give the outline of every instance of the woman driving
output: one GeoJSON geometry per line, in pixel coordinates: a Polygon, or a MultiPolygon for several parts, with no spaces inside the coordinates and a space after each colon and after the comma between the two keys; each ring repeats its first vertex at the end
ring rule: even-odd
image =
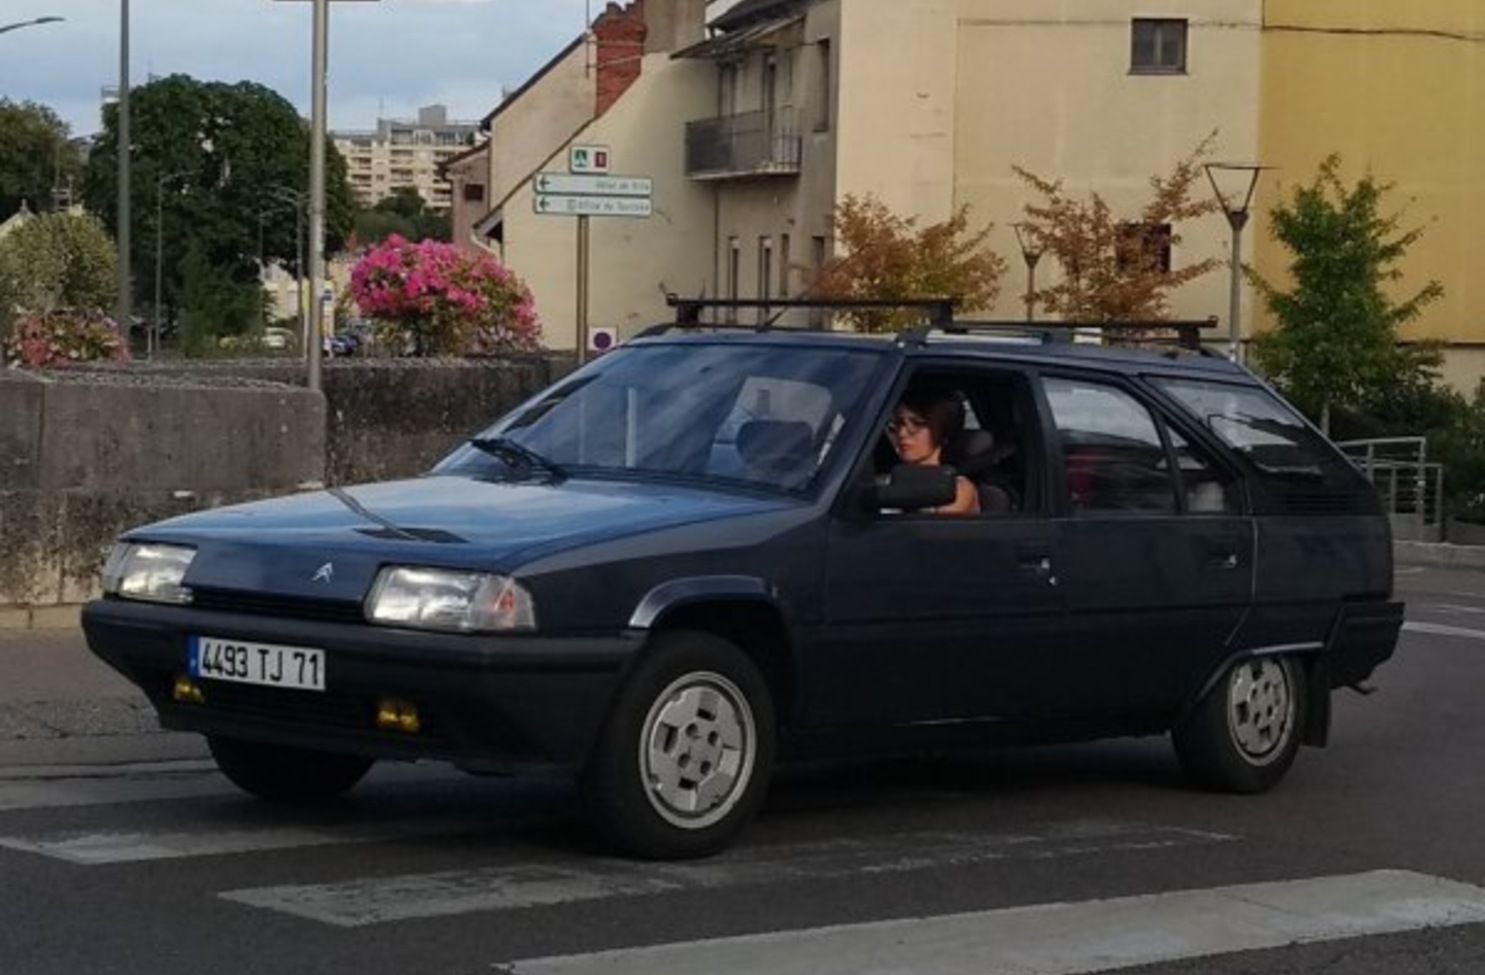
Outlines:
{"type": "MultiPolygon", "coordinates": [[[[964,425],[964,400],[957,391],[941,388],[915,387],[907,389],[887,425],[888,438],[901,463],[920,466],[937,466],[942,464],[942,449],[962,432],[964,425]]],[[[955,479],[956,497],[949,504],[925,510],[945,514],[977,514],[980,510],[979,497],[974,485],[965,477],[960,476],[955,479]]]]}

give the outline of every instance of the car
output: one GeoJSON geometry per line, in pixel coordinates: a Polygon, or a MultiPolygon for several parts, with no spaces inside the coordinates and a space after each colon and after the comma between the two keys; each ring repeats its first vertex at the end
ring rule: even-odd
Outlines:
{"type": "Polygon", "coordinates": [[[555,765],[573,772],[593,823],[618,851],[647,858],[697,858],[727,848],[757,810],[780,762],[961,746],[1169,734],[1181,767],[1203,788],[1254,794],[1276,786],[1304,746],[1327,743],[1333,693],[1365,684],[1395,649],[1404,607],[1394,599],[1390,523],[1363,474],[1288,403],[1240,364],[1193,351],[1068,341],[1068,329],[938,322],[884,338],[819,329],[698,327],[685,318],[620,345],[542,391],[457,447],[423,477],[308,493],[185,515],[125,532],[104,567],[103,593],[81,616],[90,649],[145,691],[165,727],[203,733],[221,772],[249,794],[277,801],[327,800],[349,789],[379,760],[442,760],[479,774],[555,765]],[[905,390],[952,388],[963,425],[940,468],[898,464],[885,431],[905,390]],[[954,518],[931,511],[955,496],[962,477],[981,494],[980,514],[954,518]]]}
{"type": "Polygon", "coordinates": [[[297,343],[297,336],[292,330],[277,326],[269,326],[264,329],[262,337],[262,346],[266,349],[274,351],[283,351],[293,348],[297,343]]]}

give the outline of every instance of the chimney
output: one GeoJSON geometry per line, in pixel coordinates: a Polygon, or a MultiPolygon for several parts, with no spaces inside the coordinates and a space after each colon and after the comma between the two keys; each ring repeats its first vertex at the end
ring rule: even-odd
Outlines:
{"type": "Polygon", "coordinates": [[[640,75],[643,56],[646,50],[647,29],[645,12],[646,0],[633,0],[626,7],[610,1],[605,10],[594,22],[592,30],[595,41],[596,91],[595,117],[602,116],[628,89],[640,75]]]}

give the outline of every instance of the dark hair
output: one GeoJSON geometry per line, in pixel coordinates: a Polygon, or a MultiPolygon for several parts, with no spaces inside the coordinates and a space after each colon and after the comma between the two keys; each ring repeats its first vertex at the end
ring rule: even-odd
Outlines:
{"type": "Polygon", "coordinates": [[[899,404],[924,418],[937,446],[943,450],[955,442],[963,431],[965,421],[964,398],[958,391],[947,387],[922,386],[910,388],[904,392],[899,404]]]}

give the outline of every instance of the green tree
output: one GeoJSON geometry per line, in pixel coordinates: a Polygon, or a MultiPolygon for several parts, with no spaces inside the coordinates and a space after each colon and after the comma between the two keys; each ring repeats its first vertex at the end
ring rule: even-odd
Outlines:
{"type": "Polygon", "coordinates": [[[1169,296],[1173,291],[1217,268],[1221,262],[1213,257],[1175,268],[1169,263],[1173,249],[1181,243],[1178,225],[1212,212],[1218,207],[1213,200],[1192,201],[1194,190],[1203,173],[1201,160],[1210,153],[1216,133],[1207,137],[1167,175],[1150,177],[1151,197],[1134,215],[1118,215],[1101,195],[1093,192],[1084,200],[1068,194],[1061,181],[1048,180],[1016,166],[1014,173],[1042,197],[1041,203],[1026,204],[1022,232],[1037,251],[1055,258],[1063,271],[1062,279],[1032,296],[1050,314],[1077,321],[1162,321],[1170,318],[1169,296]]]}
{"type": "Polygon", "coordinates": [[[371,246],[382,242],[394,235],[413,241],[429,239],[447,242],[453,239],[449,213],[430,209],[417,190],[404,186],[367,209],[359,210],[356,215],[353,238],[360,246],[371,246]]]}
{"type": "Polygon", "coordinates": [[[1341,158],[1334,154],[1323,161],[1313,182],[1295,189],[1290,200],[1270,210],[1271,233],[1291,253],[1287,291],[1250,272],[1276,325],[1256,338],[1254,351],[1258,365],[1327,430],[1334,407],[1364,408],[1368,403],[1410,398],[1432,386],[1441,355],[1434,345],[1401,346],[1398,329],[1443,295],[1443,287],[1433,279],[1400,301],[1391,292],[1404,275],[1399,266],[1409,247],[1422,236],[1422,229],[1399,230],[1399,215],[1383,213],[1384,200],[1393,184],[1378,184],[1369,174],[1349,187],[1340,177],[1341,158]]]}
{"type": "Polygon", "coordinates": [[[61,308],[96,312],[110,306],[116,285],[117,258],[114,242],[95,217],[53,212],[35,217],[0,239],[0,320],[11,310],[45,316],[61,308]]]}
{"type": "MultiPolygon", "coordinates": [[[[896,215],[878,198],[847,194],[832,212],[831,224],[840,253],[814,272],[807,282],[807,296],[837,300],[910,300],[930,298],[956,298],[960,312],[971,312],[992,306],[999,291],[999,281],[1005,270],[1005,261],[984,246],[992,227],[970,230],[967,207],[960,207],[949,219],[919,229],[915,218],[896,215]]],[[[852,311],[840,316],[862,332],[892,332],[915,322],[921,315],[911,310],[877,309],[852,311]]]]}
{"type": "Polygon", "coordinates": [[[52,210],[58,192],[69,193],[78,184],[82,169],[82,159],[78,144],[71,139],[69,127],[48,107],[31,102],[17,103],[0,97],[0,222],[19,210],[24,200],[33,211],[52,210]]]}
{"type": "MultiPolygon", "coordinates": [[[[296,205],[285,198],[304,197],[309,161],[309,127],[285,98],[256,83],[203,82],[176,74],[139,87],[131,93],[132,189],[132,264],[140,305],[152,304],[157,227],[160,233],[163,304],[172,309],[181,306],[186,255],[196,253],[216,272],[202,279],[258,287],[260,247],[263,261],[296,264],[296,205]]],[[[117,114],[111,106],[104,113],[104,130],[88,160],[85,176],[87,205],[116,232],[117,197],[117,114]]],[[[327,252],[339,250],[351,230],[355,207],[342,156],[327,142],[325,231],[327,252]]],[[[233,306],[236,299],[224,294],[225,306],[233,306]]]]}

